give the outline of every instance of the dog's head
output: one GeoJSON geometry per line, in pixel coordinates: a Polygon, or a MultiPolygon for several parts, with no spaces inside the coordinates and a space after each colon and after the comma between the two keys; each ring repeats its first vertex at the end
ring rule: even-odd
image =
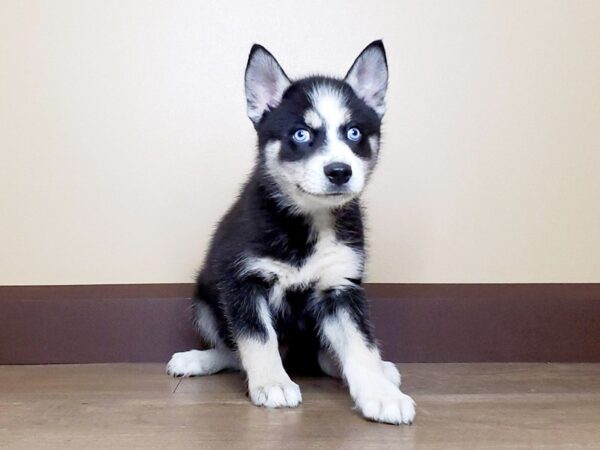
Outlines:
{"type": "Polygon", "coordinates": [[[381,41],[375,41],[365,48],[356,59],[344,79],[314,76],[294,81],[290,80],[274,57],[262,46],[254,45],[250,53],[245,75],[245,81],[248,115],[257,130],[261,163],[288,202],[303,211],[340,206],[358,196],[362,191],[376,163],[379,149],[381,119],[385,111],[384,99],[387,87],[388,73],[385,51],[381,41]]]}

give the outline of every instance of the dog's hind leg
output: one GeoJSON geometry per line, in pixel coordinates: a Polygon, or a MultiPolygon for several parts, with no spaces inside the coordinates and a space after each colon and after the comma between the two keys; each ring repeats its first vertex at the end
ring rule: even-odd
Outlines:
{"type": "Polygon", "coordinates": [[[339,364],[331,354],[330,352],[324,349],[320,349],[318,355],[318,363],[320,368],[324,374],[333,378],[342,378],[341,368],[340,370],[339,364]]]}
{"type": "Polygon", "coordinates": [[[174,376],[181,376],[185,377],[192,376],[210,375],[226,369],[239,370],[240,366],[238,357],[235,353],[227,349],[215,349],[205,350],[191,350],[174,354],[167,365],[167,373],[174,376]]]}
{"type": "Polygon", "coordinates": [[[237,353],[229,349],[223,341],[218,332],[218,328],[216,319],[209,305],[203,300],[196,299],[194,305],[194,321],[201,336],[206,342],[215,348],[204,350],[192,350],[174,353],[167,365],[167,373],[174,376],[181,376],[185,377],[192,376],[210,375],[227,369],[232,370],[239,370],[241,366],[237,353]]]}

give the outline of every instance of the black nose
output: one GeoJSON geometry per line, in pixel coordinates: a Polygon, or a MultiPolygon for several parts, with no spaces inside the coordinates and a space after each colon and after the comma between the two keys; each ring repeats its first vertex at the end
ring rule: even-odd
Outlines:
{"type": "Polygon", "coordinates": [[[335,163],[331,163],[324,167],[324,173],[333,184],[340,186],[348,182],[352,175],[352,169],[348,164],[336,162],[335,163]]]}

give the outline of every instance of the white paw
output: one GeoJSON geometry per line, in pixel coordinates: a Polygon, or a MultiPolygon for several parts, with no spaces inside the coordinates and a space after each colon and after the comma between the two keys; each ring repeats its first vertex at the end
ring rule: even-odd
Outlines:
{"type": "Polygon", "coordinates": [[[213,364],[211,354],[206,351],[196,350],[190,350],[190,351],[174,353],[167,365],[166,372],[172,376],[183,377],[206,375],[214,372],[211,371],[213,364]]]}
{"type": "Polygon", "coordinates": [[[380,383],[372,384],[358,392],[355,399],[357,408],[359,409],[365,418],[378,422],[393,424],[397,425],[404,424],[411,424],[415,416],[415,404],[411,397],[403,393],[395,386],[383,378],[380,383]]]}
{"type": "Polygon", "coordinates": [[[393,384],[398,387],[401,385],[401,375],[398,370],[395,364],[391,362],[387,361],[382,361],[382,365],[384,374],[387,379],[393,384]]]}
{"type": "Polygon", "coordinates": [[[249,386],[249,393],[252,403],[258,406],[263,406],[271,408],[292,407],[296,407],[302,402],[302,398],[299,386],[291,380],[287,380],[289,381],[261,383],[255,385],[249,386]]]}

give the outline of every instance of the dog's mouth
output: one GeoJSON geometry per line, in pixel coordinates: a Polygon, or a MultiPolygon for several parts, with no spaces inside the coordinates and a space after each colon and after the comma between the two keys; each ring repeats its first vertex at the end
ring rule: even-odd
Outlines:
{"type": "Polygon", "coordinates": [[[324,192],[320,193],[312,192],[308,191],[298,184],[296,185],[298,189],[298,190],[304,194],[317,197],[348,197],[354,195],[352,192],[344,191],[324,192]]]}

